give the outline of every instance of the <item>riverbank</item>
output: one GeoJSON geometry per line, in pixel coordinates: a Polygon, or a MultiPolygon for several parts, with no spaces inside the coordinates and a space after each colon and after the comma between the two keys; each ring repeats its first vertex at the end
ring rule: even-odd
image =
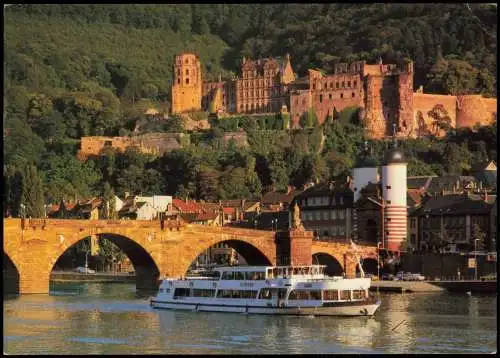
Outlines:
{"type": "Polygon", "coordinates": [[[482,293],[497,293],[497,282],[494,280],[489,281],[471,280],[464,280],[458,281],[373,281],[370,290],[374,291],[378,290],[382,292],[410,292],[408,293],[416,292],[438,292],[440,291],[482,293]]]}
{"type": "Polygon", "coordinates": [[[135,275],[121,274],[115,275],[111,273],[106,273],[84,274],[73,272],[65,272],[61,271],[59,272],[52,272],[50,276],[50,281],[67,282],[87,282],[110,283],[135,283],[136,279],[135,275]]]}

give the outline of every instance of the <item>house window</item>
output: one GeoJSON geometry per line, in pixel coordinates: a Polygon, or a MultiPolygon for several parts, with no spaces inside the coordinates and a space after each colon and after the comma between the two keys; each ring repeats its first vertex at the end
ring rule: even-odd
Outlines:
{"type": "Polygon", "coordinates": [[[186,69],[186,75],[189,75],[189,69],[186,69]]]}
{"type": "Polygon", "coordinates": [[[341,93],[340,96],[341,100],[343,97],[343,93],[341,93]]]}
{"type": "Polygon", "coordinates": [[[330,92],[329,96],[329,100],[332,100],[332,95],[330,92]]]}
{"type": "Polygon", "coordinates": [[[316,87],[314,83],[312,86],[312,87],[314,91],[316,87]]]}
{"type": "Polygon", "coordinates": [[[331,219],[334,220],[336,219],[336,210],[332,210],[331,213],[331,219]]]}
{"type": "Polygon", "coordinates": [[[356,97],[355,96],[355,93],[353,91],[352,93],[352,98],[356,97]]]}
{"type": "Polygon", "coordinates": [[[340,200],[340,205],[343,205],[343,198],[341,195],[340,200]]]}
{"type": "Polygon", "coordinates": [[[189,84],[189,78],[186,78],[186,84],[189,84]]]}
{"type": "Polygon", "coordinates": [[[339,89],[339,82],[336,82],[336,88],[339,89]]]}
{"type": "Polygon", "coordinates": [[[345,218],[344,211],[345,210],[339,210],[338,215],[339,213],[339,219],[343,220],[345,218]]]}
{"type": "Polygon", "coordinates": [[[347,83],[348,88],[349,87],[351,86],[351,82],[349,80],[347,83]]]}
{"type": "Polygon", "coordinates": [[[328,212],[326,211],[322,211],[323,220],[328,220],[328,212]]]}
{"type": "Polygon", "coordinates": [[[317,211],[315,213],[315,220],[321,220],[320,213],[321,212],[317,211]]]}
{"type": "Polygon", "coordinates": [[[330,88],[333,88],[333,82],[330,82],[329,84],[330,88]]]}
{"type": "Polygon", "coordinates": [[[358,86],[357,85],[357,81],[355,80],[353,84],[354,87],[358,86]]]}
{"type": "Polygon", "coordinates": [[[345,83],[346,82],[342,81],[342,88],[345,88],[345,83]]]}
{"type": "Polygon", "coordinates": [[[323,96],[321,93],[320,95],[320,102],[321,104],[323,100],[323,96]]]}

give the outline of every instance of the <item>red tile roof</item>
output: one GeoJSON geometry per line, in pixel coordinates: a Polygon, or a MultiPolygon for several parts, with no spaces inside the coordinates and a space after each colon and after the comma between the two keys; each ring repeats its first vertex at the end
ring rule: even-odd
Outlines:
{"type": "Polygon", "coordinates": [[[204,211],[203,210],[202,206],[197,203],[193,201],[189,200],[186,202],[185,200],[177,199],[173,198],[172,201],[173,206],[178,210],[183,213],[200,212],[204,211]]]}
{"type": "Polygon", "coordinates": [[[195,221],[205,221],[214,220],[217,218],[219,214],[215,213],[199,213],[196,217],[195,221]]]}

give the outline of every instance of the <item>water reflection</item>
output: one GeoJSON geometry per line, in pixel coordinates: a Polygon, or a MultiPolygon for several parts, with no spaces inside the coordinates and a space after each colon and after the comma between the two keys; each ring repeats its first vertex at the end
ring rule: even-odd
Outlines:
{"type": "Polygon", "coordinates": [[[321,317],[267,316],[219,313],[154,310],[150,308],[147,295],[137,296],[134,284],[62,283],[53,287],[50,295],[36,295],[20,296],[4,301],[4,351],[8,353],[39,354],[209,354],[218,353],[223,354],[375,353],[487,353],[496,349],[496,296],[470,296],[443,293],[433,294],[398,294],[382,295],[382,304],[375,317],[343,318],[321,317]]]}

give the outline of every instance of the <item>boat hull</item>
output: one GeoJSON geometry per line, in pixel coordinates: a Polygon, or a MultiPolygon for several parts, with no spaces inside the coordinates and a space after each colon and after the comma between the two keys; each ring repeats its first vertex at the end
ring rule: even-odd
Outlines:
{"type": "Polygon", "coordinates": [[[260,314],[312,316],[373,316],[380,305],[380,301],[370,302],[357,302],[350,304],[335,305],[329,306],[305,307],[255,307],[232,305],[218,305],[206,303],[195,303],[163,301],[152,300],[151,305],[153,308],[166,309],[196,311],[207,312],[223,312],[249,314],[260,314]]]}

